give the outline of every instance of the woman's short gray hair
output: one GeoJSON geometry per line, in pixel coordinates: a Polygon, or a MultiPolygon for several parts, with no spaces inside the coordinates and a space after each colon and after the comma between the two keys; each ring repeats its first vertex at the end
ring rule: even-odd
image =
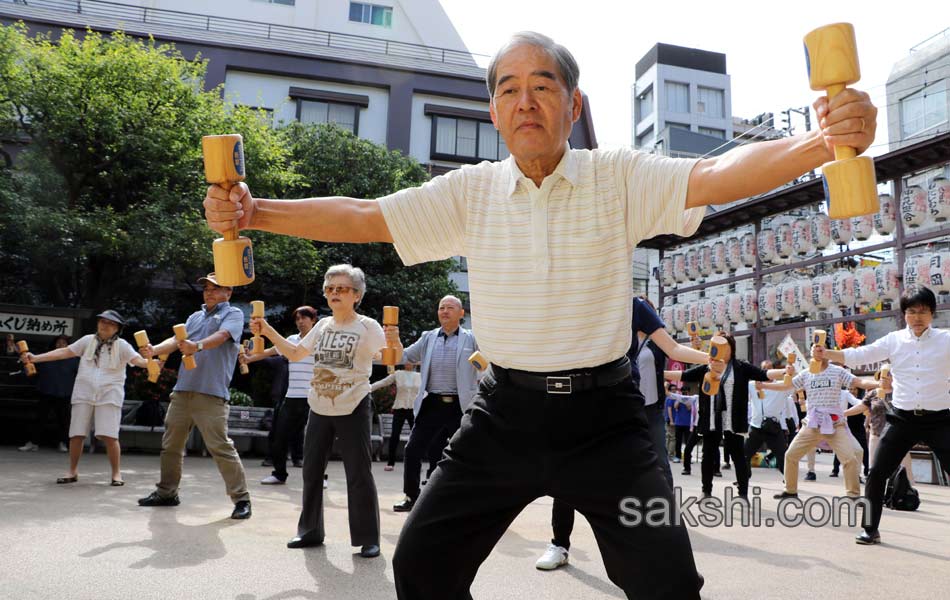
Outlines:
{"type": "Polygon", "coordinates": [[[539,33],[528,31],[523,31],[514,34],[505,45],[495,53],[489,64],[486,76],[486,81],[490,97],[493,99],[497,82],[497,63],[509,50],[520,45],[530,45],[539,48],[547,53],[556,63],[560,75],[571,95],[578,86],[579,78],[579,68],[576,61],[570,51],[565,47],[555,42],[552,38],[539,33]]]}
{"type": "Polygon", "coordinates": [[[354,304],[357,308],[360,304],[366,291],[366,281],[364,272],[360,269],[349,264],[339,264],[330,267],[325,274],[324,283],[324,288],[328,285],[332,277],[342,275],[348,277],[353,287],[359,296],[359,300],[354,304]]]}

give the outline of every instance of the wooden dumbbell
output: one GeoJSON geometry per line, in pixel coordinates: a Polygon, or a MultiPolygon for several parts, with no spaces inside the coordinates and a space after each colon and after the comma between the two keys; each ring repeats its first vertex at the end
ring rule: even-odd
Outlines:
{"type": "MultiPolygon", "coordinates": [[[[392,373],[395,369],[395,365],[397,361],[397,347],[388,345],[382,349],[382,363],[387,366],[388,372],[392,373]]],[[[399,311],[398,307],[392,306],[383,306],[383,326],[397,326],[399,319],[399,311]]]]}
{"type": "MultiPolygon", "coordinates": [[[[238,365],[238,369],[241,373],[241,375],[246,375],[252,371],[248,368],[247,363],[239,362],[238,365]]],[[[247,356],[247,347],[248,341],[244,340],[241,344],[240,350],[241,356],[247,356]]]]}
{"type": "MultiPolygon", "coordinates": [[[[797,357],[796,353],[793,352],[788,355],[787,360],[787,365],[794,365],[796,363],[797,357]]],[[[783,384],[787,386],[792,385],[792,375],[785,373],[783,380],[783,384]]]]}
{"type": "MultiPolygon", "coordinates": [[[[202,142],[206,180],[229,191],[233,185],[245,179],[245,166],[242,135],[237,134],[204,136],[202,142]]],[[[216,277],[220,285],[232,287],[250,284],[255,279],[251,239],[240,235],[235,226],[213,242],[213,255],[216,277]]]]}
{"type": "Polygon", "coordinates": [[[690,338],[699,336],[699,323],[696,321],[689,321],[686,325],[686,329],[690,338]]]}
{"type": "Polygon", "coordinates": [[[885,394],[888,394],[893,392],[890,379],[891,364],[883,364],[880,370],[880,383],[881,381],[880,391],[885,394]]]}
{"type": "MultiPolygon", "coordinates": [[[[812,346],[816,345],[824,347],[827,339],[827,332],[824,330],[814,330],[812,338],[812,346]]],[[[822,372],[821,361],[811,358],[809,365],[809,370],[813,375],[822,372]]]]}
{"type": "MultiPolygon", "coordinates": [[[[265,353],[265,345],[264,338],[260,335],[254,335],[252,339],[251,352],[256,355],[265,353]]],[[[256,300],[251,302],[252,309],[251,316],[253,318],[264,318],[265,314],[265,309],[263,301],[256,300]]]]}
{"type": "MultiPolygon", "coordinates": [[[[727,362],[731,359],[731,350],[727,340],[720,336],[713,336],[709,341],[710,345],[709,354],[711,360],[717,360],[727,362]]],[[[705,376],[702,385],[702,392],[709,396],[714,396],[719,392],[720,379],[718,375],[711,370],[708,370],[705,376]]]]}
{"type": "MultiPolygon", "coordinates": [[[[183,341],[188,339],[185,324],[177,324],[173,326],[175,338],[179,341],[183,341]]],[[[182,363],[188,371],[196,368],[196,363],[193,355],[187,355],[183,354],[182,359],[182,363]]]]}
{"type": "MultiPolygon", "coordinates": [[[[804,37],[807,69],[811,88],[817,91],[826,90],[829,100],[861,78],[853,26],[848,23],[837,23],[815,29],[804,37]]],[[[835,161],[825,164],[822,169],[829,198],[829,216],[833,219],[842,219],[879,212],[879,204],[873,159],[866,157],[857,157],[856,149],[846,146],[835,146],[835,161]]]]}
{"type": "Polygon", "coordinates": [[[476,350],[468,359],[468,360],[477,370],[481,371],[485,370],[488,366],[488,362],[480,352],[476,350]]]}
{"type": "MultiPolygon", "coordinates": [[[[159,362],[154,359],[149,359],[147,362],[148,382],[156,383],[160,375],[161,368],[159,362]]],[[[141,330],[134,333],[134,337],[137,345],[140,351],[150,344],[146,330],[141,330]]]]}
{"type": "MultiPolygon", "coordinates": [[[[17,342],[17,348],[19,352],[21,358],[25,358],[25,355],[29,352],[28,343],[24,340],[20,340],[22,341],[17,342]]],[[[28,377],[36,376],[36,369],[35,365],[31,362],[25,362],[23,368],[23,369],[28,377]]]]}

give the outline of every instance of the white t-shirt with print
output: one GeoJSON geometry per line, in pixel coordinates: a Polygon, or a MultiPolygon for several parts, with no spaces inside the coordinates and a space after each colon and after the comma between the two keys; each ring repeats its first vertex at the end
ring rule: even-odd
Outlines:
{"type": "Polygon", "coordinates": [[[98,358],[98,362],[86,356],[90,344],[95,345],[96,334],[89,334],[67,346],[73,353],[80,357],[80,361],[71,399],[72,404],[85,403],[95,405],[110,405],[121,406],[124,401],[124,385],[126,377],[126,367],[139,353],[124,339],[118,339],[109,347],[103,347],[98,358]],[[114,359],[113,352],[117,355],[114,359]]]}
{"type": "Polygon", "coordinates": [[[339,416],[351,414],[370,390],[369,378],[371,374],[373,357],[385,346],[385,336],[382,328],[376,320],[358,314],[355,320],[339,325],[333,317],[321,319],[300,342],[314,357],[313,377],[308,395],[308,402],[314,413],[327,416],[339,416]]]}
{"type": "Polygon", "coordinates": [[[835,412],[841,412],[842,389],[850,389],[855,378],[847,369],[834,365],[829,365],[825,370],[817,374],[813,374],[809,371],[801,372],[792,379],[793,387],[797,390],[805,389],[807,405],[809,412],[816,408],[820,408],[835,412]]]}

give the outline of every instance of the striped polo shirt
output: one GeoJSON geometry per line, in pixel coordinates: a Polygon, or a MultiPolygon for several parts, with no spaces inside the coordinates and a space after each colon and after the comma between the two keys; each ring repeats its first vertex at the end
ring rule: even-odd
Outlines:
{"type": "Polygon", "coordinates": [[[399,256],[406,265],[458,256],[467,256],[472,312],[478,316],[474,327],[481,351],[492,362],[506,368],[544,372],[597,366],[624,356],[631,343],[633,249],[640,240],[662,234],[691,235],[700,224],[706,208],[684,210],[689,174],[696,160],[676,159],[625,149],[610,150],[571,150],[565,146],[565,152],[554,172],[544,179],[540,188],[523,175],[512,156],[501,162],[480,162],[437,177],[419,187],[406,189],[378,200],[399,256]]]}
{"type": "MultiPolygon", "coordinates": [[[[288,361],[288,386],[286,397],[291,398],[307,398],[309,393],[311,379],[313,378],[314,364],[314,358],[313,354],[309,354],[299,361],[288,361]]],[[[287,340],[295,344],[299,344],[301,337],[299,333],[288,336],[287,340]]]]}

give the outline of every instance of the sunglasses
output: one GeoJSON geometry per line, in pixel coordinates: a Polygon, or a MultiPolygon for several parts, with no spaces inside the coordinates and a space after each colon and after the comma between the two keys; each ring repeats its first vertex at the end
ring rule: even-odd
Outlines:
{"type": "Polygon", "coordinates": [[[351,290],[355,290],[355,288],[348,286],[325,286],[323,289],[325,295],[338,294],[342,294],[346,292],[351,290]]]}

